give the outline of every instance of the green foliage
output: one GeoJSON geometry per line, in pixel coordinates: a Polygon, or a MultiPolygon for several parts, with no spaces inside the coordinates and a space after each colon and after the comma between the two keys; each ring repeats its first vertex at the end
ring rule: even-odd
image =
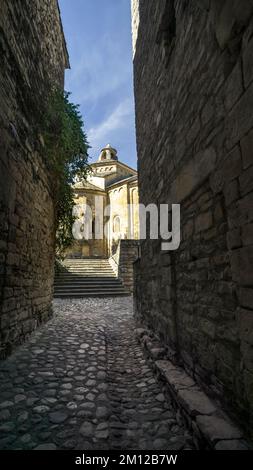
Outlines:
{"type": "Polygon", "coordinates": [[[61,258],[64,252],[71,244],[73,240],[72,229],[73,223],[75,219],[73,215],[74,198],[72,186],[76,178],[85,178],[89,170],[88,161],[88,144],[86,135],[83,129],[83,121],[79,111],[79,106],[70,102],[69,98],[70,94],[64,91],[55,88],[51,93],[44,116],[44,121],[42,134],[43,136],[45,157],[54,180],[54,193],[56,216],[56,257],[61,258]]]}

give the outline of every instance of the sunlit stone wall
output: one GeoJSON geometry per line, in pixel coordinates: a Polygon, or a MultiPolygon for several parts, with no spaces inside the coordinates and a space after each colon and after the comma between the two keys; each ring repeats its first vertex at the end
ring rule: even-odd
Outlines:
{"type": "Polygon", "coordinates": [[[39,138],[38,111],[46,97],[51,83],[63,86],[64,78],[64,69],[69,65],[57,2],[53,0],[42,1],[38,0],[33,1],[25,0],[20,1],[2,0],[0,4],[0,179],[0,358],[5,357],[15,345],[24,341],[35,328],[50,317],[54,270],[54,212],[52,192],[56,182],[52,181],[41,155],[41,142],[39,138]]]}

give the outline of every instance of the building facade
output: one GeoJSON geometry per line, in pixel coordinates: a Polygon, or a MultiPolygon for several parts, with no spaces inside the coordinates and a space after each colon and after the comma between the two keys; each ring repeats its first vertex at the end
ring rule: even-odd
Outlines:
{"type": "Polygon", "coordinates": [[[108,144],[101,152],[97,162],[91,165],[91,170],[86,180],[77,182],[74,186],[75,198],[75,208],[76,222],[74,228],[74,234],[76,239],[71,248],[66,252],[66,256],[79,258],[94,257],[109,258],[115,254],[120,240],[137,240],[139,236],[138,191],[138,186],[137,171],[117,159],[117,151],[108,144]]]}

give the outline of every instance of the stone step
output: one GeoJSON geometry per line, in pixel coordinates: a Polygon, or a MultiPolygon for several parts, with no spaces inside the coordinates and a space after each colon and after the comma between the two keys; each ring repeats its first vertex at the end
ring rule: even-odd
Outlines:
{"type": "Polygon", "coordinates": [[[106,291],[108,292],[92,291],[94,290],[87,292],[67,292],[55,293],[54,296],[55,299],[65,299],[74,298],[81,299],[85,297],[127,297],[131,294],[130,293],[126,291],[119,292],[111,291],[113,292],[106,291]]]}
{"type": "Polygon", "coordinates": [[[78,273],[83,274],[95,274],[96,276],[100,274],[114,274],[114,271],[112,270],[100,270],[102,269],[96,270],[83,270],[78,269],[76,270],[70,269],[72,270],[62,271],[61,272],[62,274],[66,273],[66,272],[70,274],[74,274],[78,273]]]}
{"type": "Polygon", "coordinates": [[[111,279],[115,279],[116,277],[116,275],[112,275],[112,273],[97,273],[97,276],[96,273],[67,273],[65,274],[56,275],[55,278],[59,278],[64,279],[68,278],[75,279],[93,278],[95,279],[100,278],[111,279]]]}
{"type": "Polygon", "coordinates": [[[99,292],[107,294],[108,293],[127,293],[125,289],[121,287],[114,287],[114,286],[103,288],[99,286],[95,286],[87,288],[86,288],[71,286],[72,287],[64,288],[55,288],[54,294],[58,294],[65,293],[70,293],[74,294],[78,293],[86,294],[90,292],[99,292]]]}
{"type": "Polygon", "coordinates": [[[122,284],[120,280],[116,279],[110,280],[112,279],[106,280],[101,279],[95,280],[97,279],[92,279],[92,281],[86,278],[82,279],[84,280],[80,280],[76,281],[75,279],[60,280],[56,279],[54,285],[60,286],[60,287],[68,285],[85,286],[93,286],[95,285],[108,287],[112,285],[113,286],[122,286],[122,284]]]}
{"type": "Polygon", "coordinates": [[[58,281],[56,278],[55,282],[55,286],[63,287],[64,286],[92,286],[90,287],[97,286],[102,286],[106,288],[110,286],[122,286],[121,282],[117,279],[113,281],[106,281],[108,282],[93,280],[90,283],[89,279],[85,279],[82,281],[75,281],[75,279],[71,279],[64,281],[58,281]]]}
{"type": "Polygon", "coordinates": [[[65,267],[65,268],[60,271],[62,272],[66,272],[64,271],[73,272],[79,271],[84,272],[100,272],[98,271],[105,272],[111,272],[113,271],[112,268],[106,267],[99,267],[95,268],[91,267],[83,268],[85,267],[75,267],[77,268],[71,267],[65,267]]]}
{"type": "Polygon", "coordinates": [[[109,262],[103,263],[99,262],[93,263],[65,263],[65,262],[61,264],[64,266],[110,266],[109,262]]]}
{"type": "Polygon", "coordinates": [[[114,276],[115,277],[91,276],[87,277],[85,276],[76,276],[70,275],[72,276],[55,276],[55,282],[82,282],[80,283],[86,282],[91,283],[95,282],[108,283],[112,282],[113,283],[117,283],[119,282],[118,278],[114,276]]]}
{"type": "Polygon", "coordinates": [[[66,266],[98,266],[107,266],[108,264],[108,260],[107,262],[103,262],[99,261],[100,262],[63,262],[62,264],[66,266]]]}
{"type": "Polygon", "coordinates": [[[86,266],[88,267],[82,266],[65,266],[61,269],[64,270],[84,270],[93,271],[100,270],[102,271],[107,270],[111,270],[113,269],[109,266],[105,266],[107,265],[103,266],[96,266],[98,267],[90,266],[86,266]]]}
{"type": "Polygon", "coordinates": [[[126,296],[131,294],[124,287],[121,282],[116,276],[108,260],[81,260],[75,259],[77,260],[66,260],[62,265],[62,269],[58,270],[55,275],[54,292],[54,298],[74,298],[108,296],[126,296]]]}

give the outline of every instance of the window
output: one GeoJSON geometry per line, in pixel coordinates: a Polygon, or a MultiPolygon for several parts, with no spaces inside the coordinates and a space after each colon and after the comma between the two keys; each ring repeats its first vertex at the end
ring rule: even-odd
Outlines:
{"type": "Polygon", "coordinates": [[[113,232],[115,233],[119,233],[120,231],[120,218],[119,216],[115,216],[113,222],[113,232]]]}

